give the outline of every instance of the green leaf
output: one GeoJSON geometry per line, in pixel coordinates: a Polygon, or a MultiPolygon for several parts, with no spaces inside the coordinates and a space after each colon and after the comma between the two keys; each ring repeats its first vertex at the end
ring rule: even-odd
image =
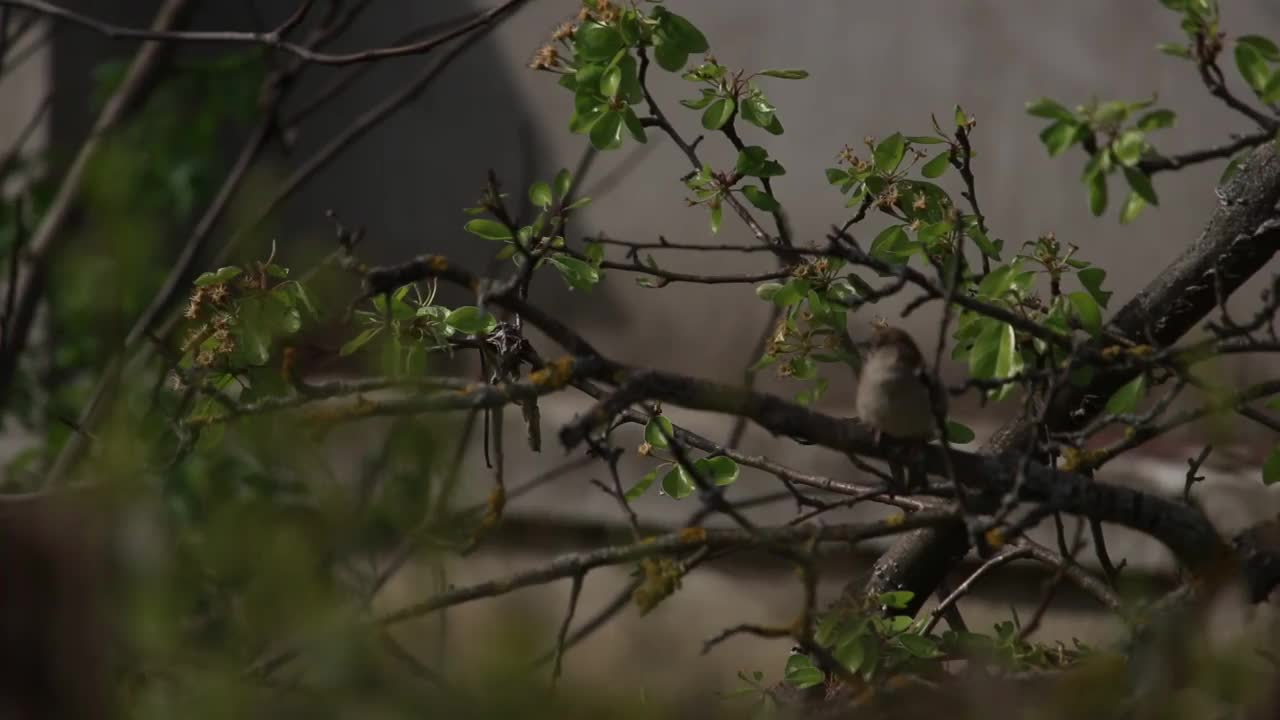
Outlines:
{"type": "Polygon", "coordinates": [[[1138,217],[1142,210],[1146,207],[1147,203],[1143,197],[1137,192],[1130,192],[1127,197],[1125,203],[1122,208],[1119,220],[1123,224],[1128,224],[1138,217]]]}
{"type": "Polygon", "coordinates": [[[682,48],[689,53],[706,53],[710,46],[705,36],[698,28],[685,18],[665,10],[661,13],[655,13],[655,16],[660,18],[661,28],[667,38],[673,40],[682,48]]]}
{"type": "Polygon", "coordinates": [[[757,297],[766,301],[772,301],[776,295],[783,287],[782,283],[770,282],[762,284],[755,289],[757,297]]]}
{"type": "Polygon", "coordinates": [[[1139,118],[1136,124],[1139,130],[1146,132],[1161,129],[1171,128],[1176,125],[1177,117],[1173,111],[1165,109],[1150,112],[1145,114],[1139,118]]]}
{"type": "Polygon", "coordinates": [[[1280,48],[1272,41],[1265,37],[1257,35],[1247,35],[1237,38],[1237,44],[1250,47],[1266,60],[1273,62],[1280,62],[1280,48]]]}
{"type": "Polygon", "coordinates": [[[781,164],[768,158],[767,152],[762,146],[746,146],[739,152],[735,165],[735,170],[738,174],[763,178],[783,175],[786,171],[781,164]]]}
{"type": "Polygon", "coordinates": [[[1021,261],[1016,259],[1011,264],[998,267],[994,269],[985,276],[977,288],[978,293],[980,297],[992,299],[1002,299],[1008,291],[1015,289],[1014,283],[1021,271],[1021,261]]]}
{"type": "Polygon", "coordinates": [[[602,76],[600,82],[599,86],[601,94],[607,98],[614,98],[621,86],[622,78],[622,70],[616,65],[607,69],[602,76]]]}
{"type": "Polygon", "coordinates": [[[936,640],[932,638],[912,633],[906,633],[897,637],[897,642],[914,657],[927,659],[943,655],[942,651],[938,648],[936,640]]]}
{"type": "Polygon", "coordinates": [[[1101,216],[1107,207],[1107,179],[1104,173],[1099,172],[1092,175],[1086,182],[1088,190],[1090,210],[1094,216],[1101,216]]]}
{"type": "Polygon", "coordinates": [[[895,133],[876,146],[873,152],[875,166],[881,173],[891,174],[898,168],[905,154],[906,141],[901,133],[895,133]]]}
{"type": "Polygon", "coordinates": [[[1073,121],[1059,121],[1045,128],[1039,135],[1041,141],[1045,146],[1050,156],[1055,157],[1065,151],[1080,139],[1083,134],[1083,126],[1073,121]]]}
{"type": "Polygon", "coordinates": [[[947,422],[947,439],[949,443],[956,444],[966,444],[973,441],[976,436],[972,429],[960,423],[949,420],[947,422]]]}
{"type": "Polygon", "coordinates": [[[1075,114],[1058,102],[1048,98],[1041,99],[1027,103],[1026,110],[1030,115],[1056,120],[1070,122],[1078,122],[1075,114]]]}
{"type": "Polygon", "coordinates": [[[914,598],[915,594],[913,591],[904,590],[882,593],[878,598],[878,605],[892,609],[906,609],[914,598]]]}
{"type": "Polygon", "coordinates": [[[700,110],[705,108],[718,97],[716,94],[709,90],[703,90],[702,96],[695,100],[691,100],[683,99],[678,102],[689,109],[700,110]]]}
{"type": "Polygon", "coordinates": [[[1268,103],[1275,103],[1280,102],[1280,72],[1275,72],[1272,75],[1261,95],[1262,101],[1268,103]]]}
{"type": "Polygon", "coordinates": [[[1265,89],[1271,76],[1271,72],[1262,54],[1253,45],[1237,43],[1235,50],[1235,60],[1241,75],[1244,79],[1255,92],[1261,94],[1265,89]]]}
{"type": "Polygon", "coordinates": [[[1271,450],[1266,459],[1263,465],[1263,481],[1267,486],[1280,482],[1280,445],[1271,450]]]}
{"type": "Polygon", "coordinates": [[[654,447],[659,448],[667,448],[668,444],[667,437],[674,437],[674,430],[672,424],[669,419],[662,415],[657,415],[649,420],[645,427],[644,434],[645,442],[654,447]]]}
{"type": "Polygon", "coordinates": [[[704,128],[712,131],[721,129],[731,118],[736,107],[735,102],[732,98],[720,97],[709,106],[704,112],[701,119],[701,123],[704,128]]]}
{"type": "Polygon", "coordinates": [[[713,234],[717,234],[722,224],[723,212],[723,207],[721,203],[717,202],[711,205],[710,210],[710,227],[713,234]]]}
{"type": "Polygon", "coordinates": [[[882,621],[881,626],[884,633],[891,635],[896,635],[905,632],[911,625],[913,621],[913,617],[902,615],[898,615],[890,618],[886,621],[882,621]]]}
{"type": "Polygon", "coordinates": [[[676,43],[669,41],[660,41],[654,49],[655,58],[660,67],[670,72],[679,72],[686,66],[689,56],[689,52],[683,49],[676,43]]]}
{"type": "Polygon", "coordinates": [[[806,655],[800,654],[790,655],[787,661],[784,673],[784,680],[798,689],[804,689],[822,684],[825,680],[825,676],[822,671],[813,666],[812,662],[806,655]]]}
{"type": "Polygon", "coordinates": [[[739,108],[743,118],[750,123],[765,129],[770,129],[774,120],[776,108],[771,105],[763,96],[755,96],[742,101],[739,108]]]}
{"type": "Polygon", "coordinates": [[[968,357],[970,376],[980,379],[992,379],[995,375],[996,359],[998,355],[1004,323],[987,318],[975,315],[969,323],[962,325],[961,330],[974,339],[968,357]]]}
{"type": "Polygon", "coordinates": [[[1141,160],[1142,153],[1146,144],[1144,133],[1138,130],[1125,130],[1112,144],[1113,152],[1116,159],[1124,166],[1134,166],[1141,160]]]}
{"type": "Polygon", "coordinates": [[[872,242],[868,252],[872,257],[886,261],[901,264],[908,258],[914,246],[902,225],[893,225],[880,232],[872,242]]]}
{"type": "Polygon", "coordinates": [[[825,171],[826,178],[829,184],[834,185],[841,185],[850,179],[849,173],[841,168],[827,168],[825,171]]]}
{"type": "Polygon", "coordinates": [[[732,484],[738,479],[740,471],[738,464],[730,458],[721,456],[711,458],[701,459],[695,464],[704,472],[704,477],[710,480],[714,485],[721,486],[732,484]]]}
{"type": "Polygon", "coordinates": [[[1001,249],[1000,246],[992,242],[988,236],[984,233],[978,225],[975,217],[968,223],[967,233],[968,237],[972,239],[978,247],[982,254],[993,260],[1000,261],[1001,257],[1000,253],[1001,249]]]}
{"type": "Polygon", "coordinates": [[[589,136],[592,146],[598,150],[606,150],[615,149],[621,146],[622,142],[623,117],[620,112],[607,111],[591,127],[589,136]]]}
{"type": "Polygon", "coordinates": [[[1233,157],[1226,165],[1218,181],[1219,185],[1223,184],[1233,177],[1248,154],[1248,151],[1243,151],[1233,157]]]}
{"type": "Polygon", "coordinates": [[[767,150],[760,146],[753,145],[744,147],[738,154],[735,163],[735,172],[742,175],[752,175],[756,173],[761,169],[768,158],[767,150]]]}
{"type": "Polygon", "coordinates": [[[867,657],[866,649],[868,645],[868,640],[875,641],[864,632],[849,638],[837,646],[833,654],[834,659],[847,669],[851,673],[856,673],[861,669],[867,657]]]}
{"type": "Polygon", "coordinates": [[[545,209],[549,209],[553,201],[552,189],[547,182],[539,181],[532,184],[529,190],[529,200],[536,206],[545,209]]]}
{"type": "Polygon", "coordinates": [[[569,287],[575,290],[588,290],[598,283],[600,278],[599,271],[595,266],[571,256],[563,255],[557,255],[549,258],[550,263],[559,270],[569,287]]]}
{"type": "Polygon", "coordinates": [[[921,170],[922,175],[927,178],[937,178],[944,174],[949,165],[951,153],[949,149],[940,153],[926,163],[921,170]]]}
{"type": "Polygon", "coordinates": [[[922,245],[927,248],[931,248],[940,239],[950,234],[953,229],[952,223],[948,221],[939,222],[921,226],[917,231],[917,238],[922,245]]]}
{"type": "Polygon", "coordinates": [[[1133,109],[1130,103],[1116,100],[1102,103],[1095,108],[1092,116],[1095,123],[1104,126],[1115,126],[1123,123],[1133,109]]]}
{"type": "Polygon", "coordinates": [[[662,479],[662,488],[664,493],[677,500],[681,500],[693,494],[697,488],[692,478],[687,474],[683,468],[677,465],[670,470],[662,479]]]}
{"type": "Polygon", "coordinates": [[[339,355],[345,357],[357,351],[371,340],[383,329],[383,325],[377,325],[363,331],[354,338],[349,341],[342,346],[339,355]]]}
{"type": "MultiPolygon", "coordinates": [[[[1013,327],[1006,323],[1001,323],[1001,327],[993,377],[1000,379],[1012,377],[1021,371],[1023,366],[1022,357],[1018,350],[1015,333],[1013,327]]],[[[1016,387],[1016,383],[1008,383],[995,393],[995,399],[1002,399],[1012,393],[1016,387]]]]}
{"type": "Polygon", "coordinates": [[[299,303],[308,310],[312,317],[319,317],[318,312],[311,301],[307,292],[301,283],[294,281],[290,281],[282,286],[281,290],[290,295],[299,303]]]}
{"type": "Polygon", "coordinates": [[[224,282],[226,282],[243,273],[243,269],[237,266],[225,266],[213,272],[206,272],[197,277],[193,284],[197,287],[202,287],[224,282]]]}
{"type": "Polygon", "coordinates": [[[1077,271],[1077,277],[1081,284],[1101,307],[1106,308],[1113,292],[1102,290],[1101,286],[1107,275],[1106,271],[1096,267],[1091,267],[1077,271]]]}
{"type": "Polygon", "coordinates": [[[1156,46],[1159,51],[1168,55],[1184,59],[1192,59],[1192,54],[1190,49],[1186,44],[1172,43],[1161,43],[1156,46]]]}
{"type": "Polygon", "coordinates": [[[445,318],[446,325],[461,333],[473,335],[490,332],[496,325],[496,318],[474,306],[462,306],[451,311],[445,318]]]}
{"type": "Polygon", "coordinates": [[[771,298],[772,302],[780,307],[787,307],[796,304],[806,297],[809,287],[807,281],[797,278],[793,278],[780,288],[774,292],[771,298]]]}
{"type": "Polygon", "coordinates": [[[510,229],[505,225],[496,221],[482,218],[478,218],[467,222],[464,226],[465,230],[484,239],[498,241],[509,240],[513,239],[510,229]]]}
{"type": "Polygon", "coordinates": [[[647,143],[647,134],[642,122],[631,107],[627,106],[622,110],[622,114],[624,125],[632,136],[637,142],[643,143],[647,143]]]}
{"type": "Polygon", "coordinates": [[[1154,189],[1149,176],[1137,168],[1125,167],[1123,172],[1130,187],[1148,203],[1154,206],[1158,206],[1158,197],[1154,189]]]}
{"type": "Polygon", "coordinates": [[[625,492],[624,496],[626,500],[633,501],[644,495],[655,480],[657,475],[657,470],[652,470],[644,475],[641,479],[625,492]]]}
{"type": "Polygon", "coordinates": [[[763,211],[770,212],[774,212],[780,209],[780,205],[775,198],[760,188],[753,185],[747,185],[742,188],[742,192],[755,207],[763,211]]]}
{"type": "Polygon", "coordinates": [[[1146,385],[1146,375],[1140,375],[1115,392],[1107,402],[1105,410],[1108,414],[1116,415],[1131,414],[1136,408],[1138,403],[1145,393],[1146,385]]]}
{"type": "MultiPolygon", "coordinates": [[[[718,81],[724,78],[728,72],[728,68],[711,61],[707,61],[680,76],[685,80],[693,82],[708,81],[718,81]]],[[[704,93],[711,92],[707,89],[703,89],[704,93]]]]}
{"type": "Polygon", "coordinates": [[[861,295],[848,278],[840,278],[831,282],[827,289],[827,298],[837,304],[850,304],[861,295]]]}
{"type": "Polygon", "coordinates": [[[768,70],[763,70],[758,74],[776,78],[789,79],[805,79],[810,75],[807,71],[800,69],[772,69],[768,70]]]}
{"type": "Polygon", "coordinates": [[[954,111],[954,121],[957,127],[962,127],[968,125],[968,117],[960,105],[956,105],[954,111]]]}
{"type": "Polygon", "coordinates": [[[635,10],[628,10],[623,13],[621,18],[618,23],[618,29],[625,42],[629,47],[637,45],[643,39],[641,25],[638,14],[635,10]]]}
{"type": "Polygon", "coordinates": [[[555,196],[561,199],[565,198],[571,189],[572,176],[569,170],[565,169],[561,169],[553,181],[555,196]]]}
{"type": "Polygon", "coordinates": [[[592,60],[608,60],[624,47],[624,41],[619,32],[610,26],[594,21],[589,21],[581,24],[574,33],[573,37],[575,48],[585,58],[592,60]]]}
{"type": "Polygon", "coordinates": [[[1067,298],[1073,307],[1082,327],[1091,335],[1095,337],[1101,332],[1102,320],[1101,312],[1094,298],[1090,293],[1081,291],[1067,294],[1067,298]]]}
{"type": "Polygon", "coordinates": [[[594,103],[582,107],[576,108],[570,122],[570,131],[577,134],[588,133],[608,111],[608,105],[604,103],[594,103]]]}

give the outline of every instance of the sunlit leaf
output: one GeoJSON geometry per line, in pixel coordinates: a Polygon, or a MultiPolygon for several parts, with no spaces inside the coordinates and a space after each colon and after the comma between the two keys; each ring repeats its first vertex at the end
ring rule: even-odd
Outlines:
{"type": "Polygon", "coordinates": [[[654,470],[647,473],[629,489],[625,493],[625,498],[629,501],[633,501],[644,495],[656,479],[658,471],[654,470]]]}
{"type": "Polygon", "coordinates": [[[901,133],[894,133],[876,146],[873,152],[875,165],[880,172],[890,174],[896,171],[905,154],[906,141],[901,133]]]}
{"type": "Polygon", "coordinates": [[[467,222],[464,226],[465,230],[484,239],[498,241],[514,239],[510,229],[505,225],[496,221],[482,218],[478,218],[467,222]]]}

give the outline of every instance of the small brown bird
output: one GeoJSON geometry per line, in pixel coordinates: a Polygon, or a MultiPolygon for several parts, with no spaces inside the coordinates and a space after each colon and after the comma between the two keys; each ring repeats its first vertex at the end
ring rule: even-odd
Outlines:
{"type": "MultiPolygon", "coordinates": [[[[913,339],[903,330],[885,325],[878,325],[867,347],[858,381],[855,408],[859,421],[873,430],[878,444],[888,439],[905,451],[924,443],[936,436],[936,422],[933,410],[928,373],[923,356],[913,339]]],[[[922,467],[917,467],[918,463],[912,463],[908,488],[921,487],[925,481],[922,467]]],[[[902,469],[898,463],[890,462],[897,487],[902,488],[902,469]]]]}
{"type": "Polygon", "coordinates": [[[918,347],[908,333],[896,327],[881,326],[876,328],[867,350],[859,377],[855,405],[855,409],[859,419],[878,433],[900,440],[931,439],[936,433],[936,425],[932,408],[925,361],[918,347]]]}

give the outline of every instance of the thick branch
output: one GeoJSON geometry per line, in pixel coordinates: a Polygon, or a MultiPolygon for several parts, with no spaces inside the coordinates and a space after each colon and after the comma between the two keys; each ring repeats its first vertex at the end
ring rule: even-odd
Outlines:
{"type": "MultiPolygon", "coordinates": [[[[975,492],[972,510],[989,513],[998,507],[1000,498],[1018,486],[1024,500],[1043,503],[1050,508],[1121,524],[1151,535],[1169,547],[1185,563],[1195,568],[1217,558],[1223,547],[1210,523],[1197,509],[1127,488],[1095,483],[1091,478],[1046,467],[1037,463],[1023,464],[1017,454],[982,455],[928,446],[924,451],[924,466],[930,475],[945,476],[949,460],[961,487],[975,492]],[[1017,479],[1019,469],[1025,469],[1024,477],[1017,479]]],[[[623,381],[618,391],[562,429],[561,440],[570,448],[585,440],[587,434],[635,402],[657,400],[690,408],[748,417],[775,435],[801,437],[828,448],[850,454],[883,457],[886,453],[869,429],[854,421],[832,417],[773,395],[657,371],[622,371],[613,373],[623,381]]]]}
{"type": "MultiPolygon", "coordinates": [[[[1217,190],[1219,203],[1201,236],[1119,311],[1107,327],[1107,331],[1161,348],[1172,344],[1205,318],[1217,305],[1214,276],[1218,276],[1222,290],[1228,297],[1270,260],[1280,246],[1280,227],[1274,223],[1280,198],[1280,157],[1274,143],[1267,143],[1250,154],[1229,182],[1217,190]]],[[[919,598],[928,597],[968,548],[965,527],[958,523],[946,527],[919,531],[900,539],[877,563],[866,593],[873,596],[890,589],[909,589],[919,598]]],[[[1108,398],[1140,372],[1140,368],[1118,368],[1097,373],[1088,387],[1064,386],[1055,396],[1045,418],[1050,433],[1079,428],[1100,412],[1108,398]]],[[[983,451],[993,456],[1026,448],[1035,431],[1035,420],[1024,416],[999,430],[983,451]]]]}

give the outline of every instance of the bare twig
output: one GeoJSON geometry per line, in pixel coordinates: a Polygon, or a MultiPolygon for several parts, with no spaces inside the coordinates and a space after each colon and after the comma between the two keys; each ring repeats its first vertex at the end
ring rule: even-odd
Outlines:
{"type": "Polygon", "coordinates": [[[150,29],[132,28],[112,24],[42,0],[0,0],[0,7],[14,7],[43,14],[55,20],[82,26],[112,38],[145,40],[155,42],[178,42],[257,45],[285,52],[307,62],[331,65],[346,65],[402,56],[425,54],[450,41],[480,28],[491,25],[504,15],[519,7],[528,0],[508,0],[480,15],[467,24],[428,39],[407,44],[338,54],[319,52],[306,46],[283,39],[283,35],[301,18],[296,13],[274,30],[267,32],[205,31],[172,31],[154,26],[150,29]]]}
{"type": "Polygon", "coordinates": [[[566,640],[571,623],[576,610],[584,579],[585,573],[573,574],[569,601],[567,610],[557,636],[557,642],[551,681],[552,687],[555,687],[561,675],[563,659],[566,649],[566,640]]]}

